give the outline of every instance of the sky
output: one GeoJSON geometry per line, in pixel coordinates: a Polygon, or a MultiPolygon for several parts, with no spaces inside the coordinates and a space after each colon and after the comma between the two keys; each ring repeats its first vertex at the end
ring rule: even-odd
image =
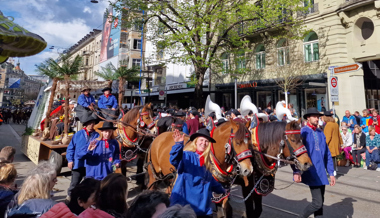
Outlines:
{"type": "Polygon", "coordinates": [[[19,58],[14,58],[16,64],[19,60],[21,69],[27,74],[38,74],[35,70],[35,65],[40,63],[50,57],[57,58],[62,51],[69,48],[94,29],[102,29],[103,14],[109,4],[108,0],[101,0],[96,4],[90,2],[90,0],[0,0],[0,9],[5,16],[10,16],[14,17],[14,22],[28,30],[41,36],[48,44],[44,51],[34,56],[19,58]],[[56,48],[52,50],[48,48],[52,46],[56,48]]]}

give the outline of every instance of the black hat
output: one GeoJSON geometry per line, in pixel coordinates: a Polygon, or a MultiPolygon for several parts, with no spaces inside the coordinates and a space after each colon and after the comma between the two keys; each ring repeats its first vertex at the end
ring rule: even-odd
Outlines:
{"type": "Polygon", "coordinates": [[[306,114],[303,115],[303,118],[306,119],[311,115],[317,115],[321,116],[322,114],[316,109],[318,108],[313,107],[308,109],[306,114]]]}
{"type": "Polygon", "coordinates": [[[198,111],[196,110],[191,110],[190,113],[194,115],[194,116],[199,115],[198,111]]]}
{"type": "Polygon", "coordinates": [[[331,110],[326,110],[328,111],[324,111],[324,116],[333,116],[333,111],[331,110]]]}
{"type": "Polygon", "coordinates": [[[229,112],[230,115],[232,113],[235,114],[236,116],[241,115],[239,111],[235,109],[231,109],[229,112]]]}
{"type": "Polygon", "coordinates": [[[115,125],[111,122],[104,122],[102,127],[97,129],[102,130],[106,130],[110,129],[114,130],[118,128],[113,126],[115,125]]]}
{"type": "Polygon", "coordinates": [[[183,117],[187,115],[183,112],[183,111],[179,111],[173,115],[176,117],[183,117]]]}
{"type": "Polygon", "coordinates": [[[210,142],[215,143],[217,142],[212,138],[211,138],[209,130],[205,128],[202,129],[200,129],[195,133],[190,136],[190,141],[192,141],[196,138],[202,136],[200,137],[204,137],[207,138],[210,142]]]}
{"type": "Polygon", "coordinates": [[[276,116],[272,115],[271,116],[270,114],[269,119],[271,122],[276,121],[278,121],[278,118],[276,116]]]}
{"type": "Polygon", "coordinates": [[[87,90],[91,91],[91,88],[86,86],[82,88],[81,91],[81,92],[85,92],[83,91],[87,90]]]}
{"type": "Polygon", "coordinates": [[[92,122],[96,123],[97,122],[97,118],[96,120],[93,116],[88,116],[87,119],[85,119],[84,123],[83,121],[83,126],[87,126],[90,122],[92,122]]]}
{"type": "Polygon", "coordinates": [[[107,87],[103,89],[102,88],[102,92],[108,91],[112,92],[112,88],[108,87],[107,87]]]}
{"type": "Polygon", "coordinates": [[[227,122],[225,118],[222,118],[218,120],[216,126],[219,126],[223,123],[227,122]]]}
{"type": "Polygon", "coordinates": [[[173,116],[175,113],[174,109],[167,109],[166,112],[167,113],[171,114],[173,116]]]}

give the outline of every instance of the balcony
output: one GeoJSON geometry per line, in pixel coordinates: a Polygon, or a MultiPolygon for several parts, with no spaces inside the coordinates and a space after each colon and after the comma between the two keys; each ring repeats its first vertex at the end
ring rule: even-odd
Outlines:
{"type": "Polygon", "coordinates": [[[347,12],[367,5],[374,4],[375,0],[346,0],[346,2],[340,5],[338,9],[338,12],[347,12]]]}
{"type": "Polygon", "coordinates": [[[318,12],[319,12],[319,10],[318,3],[315,3],[311,5],[307,10],[307,11],[302,12],[298,12],[297,15],[299,17],[304,17],[310,14],[312,14],[318,12]]]}

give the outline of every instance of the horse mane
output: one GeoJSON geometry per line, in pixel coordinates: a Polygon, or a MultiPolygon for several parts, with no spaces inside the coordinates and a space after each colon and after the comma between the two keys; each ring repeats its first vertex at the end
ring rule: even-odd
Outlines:
{"type": "Polygon", "coordinates": [[[123,122],[128,123],[130,123],[134,121],[139,114],[140,109],[144,108],[142,107],[144,106],[137,106],[139,107],[135,107],[126,113],[123,117],[123,122]]]}
{"type": "Polygon", "coordinates": [[[278,148],[279,142],[283,139],[285,128],[287,124],[286,122],[272,122],[268,123],[263,123],[259,124],[258,129],[259,143],[262,151],[266,151],[271,148],[274,149],[274,148],[278,148]]]}

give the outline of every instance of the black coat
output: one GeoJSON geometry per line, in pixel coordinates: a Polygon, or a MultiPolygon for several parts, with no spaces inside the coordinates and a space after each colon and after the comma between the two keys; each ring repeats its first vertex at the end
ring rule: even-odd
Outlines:
{"type": "MultiPolygon", "coordinates": [[[[360,137],[360,147],[366,148],[366,136],[363,132],[360,137]]],[[[355,133],[354,136],[354,144],[357,144],[357,133],[355,133]]]]}

